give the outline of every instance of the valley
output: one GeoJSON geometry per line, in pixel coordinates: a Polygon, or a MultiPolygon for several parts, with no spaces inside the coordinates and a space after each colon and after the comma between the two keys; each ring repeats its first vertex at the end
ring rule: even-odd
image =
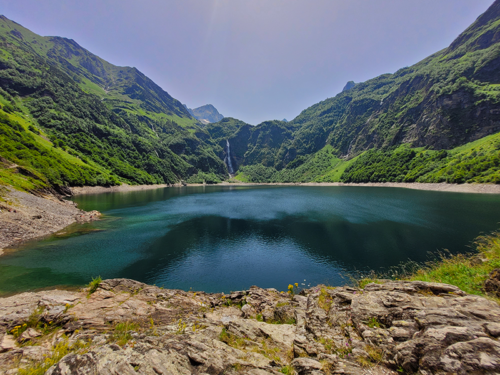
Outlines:
{"type": "Polygon", "coordinates": [[[40,37],[5,17],[1,19],[0,35],[2,46],[0,78],[1,161],[0,178],[5,183],[26,191],[49,188],[57,190],[67,186],[135,184],[220,183],[232,175],[241,182],[408,182],[435,183],[495,183],[499,181],[500,128],[499,95],[499,35],[500,5],[496,2],[448,47],[412,66],[359,83],[349,83],[342,92],[307,109],[291,121],[266,121],[254,127],[232,117],[223,117],[211,104],[190,110],[134,68],[117,67],[94,55],[71,40],[58,37],[40,37]]]}
{"type": "MultiPolygon", "coordinates": [[[[219,69],[225,59],[240,62],[227,68],[241,73],[284,70],[290,82],[303,71],[321,66],[312,61],[294,73],[268,56],[259,56],[262,38],[248,60],[237,52],[251,49],[256,34],[274,40],[261,26],[243,43],[235,43],[244,31],[233,12],[227,32],[216,34],[218,12],[246,2],[214,2],[212,11],[198,13],[183,1],[161,14],[161,38],[170,42],[165,51],[146,34],[156,26],[151,16],[146,24],[135,24],[141,12],[152,5],[144,3],[125,26],[135,30],[124,52],[135,54],[133,41],[150,45],[153,54],[138,55],[145,60],[155,60],[165,78],[181,73],[167,67],[169,58],[185,54],[181,92],[168,92],[135,67],[114,65],[65,36],[41,36],[1,14],[0,19],[0,375],[138,374],[363,375],[407,374],[495,374],[500,372],[500,235],[498,228],[500,205],[500,0],[496,1],[446,47],[414,64],[360,82],[348,81],[341,92],[318,102],[318,96],[291,121],[271,119],[255,125],[219,113],[216,93],[234,77],[219,69]],[[167,16],[186,8],[190,18],[169,25],[167,16]],[[229,56],[212,47],[215,42],[234,47],[229,56]],[[195,96],[202,84],[209,86],[211,95],[195,96]],[[191,41],[202,41],[202,51],[191,51],[191,41]],[[207,68],[208,74],[189,77],[194,70],[207,68]],[[191,28],[203,30],[197,37],[187,37],[191,28]]],[[[304,50],[303,34],[291,38],[294,49],[290,67],[304,50]]],[[[105,23],[112,25],[126,7],[117,5],[105,23]]],[[[292,35],[288,19],[275,34],[292,35]]],[[[260,91],[253,87],[241,87],[249,97],[260,91]]],[[[221,113],[230,114],[232,108],[221,103],[221,113]]],[[[284,44],[276,43],[275,49],[279,56],[284,44]]]]}

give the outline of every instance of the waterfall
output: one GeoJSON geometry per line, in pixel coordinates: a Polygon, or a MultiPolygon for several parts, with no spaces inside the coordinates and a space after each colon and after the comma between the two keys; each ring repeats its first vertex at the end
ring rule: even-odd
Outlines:
{"type": "Polygon", "coordinates": [[[227,160],[227,165],[229,173],[230,174],[234,174],[234,169],[233,169],[231,157],[230,152],[230,144],[228,140],[226,140],[227,150],[227,154],[226,158],[227,160]]]}

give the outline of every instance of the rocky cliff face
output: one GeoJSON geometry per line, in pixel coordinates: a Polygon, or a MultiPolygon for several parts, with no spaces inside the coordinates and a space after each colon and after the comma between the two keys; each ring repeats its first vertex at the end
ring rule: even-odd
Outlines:
{"type": "Polygon", "coordinates": [[[194,117],[199,120],[204,124],[213,123],[220,121],[225,117],[218,112],[216,108],[210,104],[209,104],[193,109],[188,109],[189,113],[194,117]]]}
{"type": "Polygon", "coordinates": [[[444,284],[417,282],[388,282],[384,284],[369,284],[363,289],[347,287],[335,288],[317,286],[293,296],[273,289],[252,288],[227,295],[163,289],[124,279],[102,281],[94,293],[57,290],[23,294],[0,299],[0,374],[15,374],[19,368],[37,368],[49,374],[203,374],[389,374],[405,373],[436,374],[491,374],[500,372],[500,306],[482,297],[467,295],[456,287],[444,284]]]}

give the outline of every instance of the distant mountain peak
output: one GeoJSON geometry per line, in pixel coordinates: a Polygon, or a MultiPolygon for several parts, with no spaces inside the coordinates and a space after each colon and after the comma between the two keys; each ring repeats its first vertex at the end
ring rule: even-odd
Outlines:
{"type": "Polygon", "coordinates": [[[219,113],[217,109],[211,104],[207,104],[193,109],[189,109],[186,105],[184,105],[188,110],[189,113],[204,124],[217,122],[223,119],[225,117],[219,113]]]}
{"type": "Polygon", "coordinates": [[[356,85],[354,81],[348,81],[344,87],[342,91],[342,92],[347,91],[351,89],[356,85]]]}

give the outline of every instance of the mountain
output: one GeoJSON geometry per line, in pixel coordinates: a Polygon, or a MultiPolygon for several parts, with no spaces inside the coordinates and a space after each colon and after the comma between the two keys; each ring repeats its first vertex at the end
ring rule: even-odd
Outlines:
{"type": "MultiPolygon", "coordinates": [[[[372,150],[368,155],[372,158],[379,157],[392,159],[392,155],[403,146],[410,149],[407,162],[400,172],[395,175],[383,172],[384,162],[366,176],[361,181],[400,180],[404,181],[459,182],[473,181],[486,182],[500,181],[495,164],[497,159],[496,138],[481,147],[485,165],[472,174],[469,166],[460,167],[462,161],[454,160],[460,147],[496,134],[500,131],[500,4],[498,0],[449,46],[412,66],[401,69],[393,74],[385,74],[362,83],[349,82],[340,94],[316,104],[305,110],[296,118],[286,125],[291,133],[286,135],[280,144],[274,140],[282,134],[280,123],[270,128],[268,124],[258,125],[253,133],[259,132],[258,127],[265,127],[268,139],[259,141],[260,147],[267,148],[266,154],[243,165],[257,164],[272,168],[279,172],[274,179],[281,180],[311,178],[307,173],[296,174],[296,168],[304,168],[305,161],[326,160],[319,168],[315,161],[309,168],[317,169],[318,174],[312,178],[326,181],[342,179],[343,170],[339,166],[355,163],[355,159],[372,150]],[[415,157],[428,157],[435,167],[414,161],[415,157]],[[423,171],[412,173],[411,161],[423,171]],[[452,161],[457,163],[457,168],[447,169],[452,161]],[[441,157],[437,162],[434,155],[441,150],[441,157]]],[[[249,137],[245,149],[239,150],[233,147],[232,152],[247,155],[254,152],[256,143],[249,137]]],[[[247,137],[236,133],[233,138],[247,137]]],[[[365,169],[368,158],[360,158],[365,164],[365,169]]]]}
{"type": "Polygon", "coordinates": [[[201,123],[190,115],[183,105],[135,68],[115,66],[84,49],[73,40],[57,37],[42,37],[0,15],[0,154],[5,165],[15,165],[19,167],[0,169],[2,181],[27,189],[73,185],[117,184],[121,182],[134,183],[172,183],[201,174],[209,174],[215,181],[227,175],[227,168],[216,153],[222,151],[211,141],[209,133],[200,127],[201,123]]]}
{"type": "Polygon", "coordinates": [[[67,185],[100,185],[126,183],[171,183],[183,180],[190,182],[217,182],[228,177],[227,163],[230,159],[238,180],[253,182],[306,182],[310,181],[381,182],[387,181],[424,182],[500,182],[500,0],[496,0],[489,9],[447,47],[412,66],[359,83],[348,82],[341,93],[305,109],[292,121],[269,121],[253,126],[233,118],[225,118],[210,104],[191,111],[135,68],[114,66],[81,47],[75,41],[58,37],[41,37],[4,17],[0,17],[0,183],[26,190],[57,189],[64,192],[67,185]]]}
{"type": "Polygon", "coordinates": [[[344,87],[342,91],[343,92],[347,91],[351,89],[355,86],[355,82],[353,81],[348,81],[344,87]]]}
{"type": "Polygon", "coordinates": [[[225,117],[218,112],[216,108],[212,104],[208,104],[194,109],[189,109],[184,105],[190,114],[204,124],[213,123],[220,121],[225,117]]]}

